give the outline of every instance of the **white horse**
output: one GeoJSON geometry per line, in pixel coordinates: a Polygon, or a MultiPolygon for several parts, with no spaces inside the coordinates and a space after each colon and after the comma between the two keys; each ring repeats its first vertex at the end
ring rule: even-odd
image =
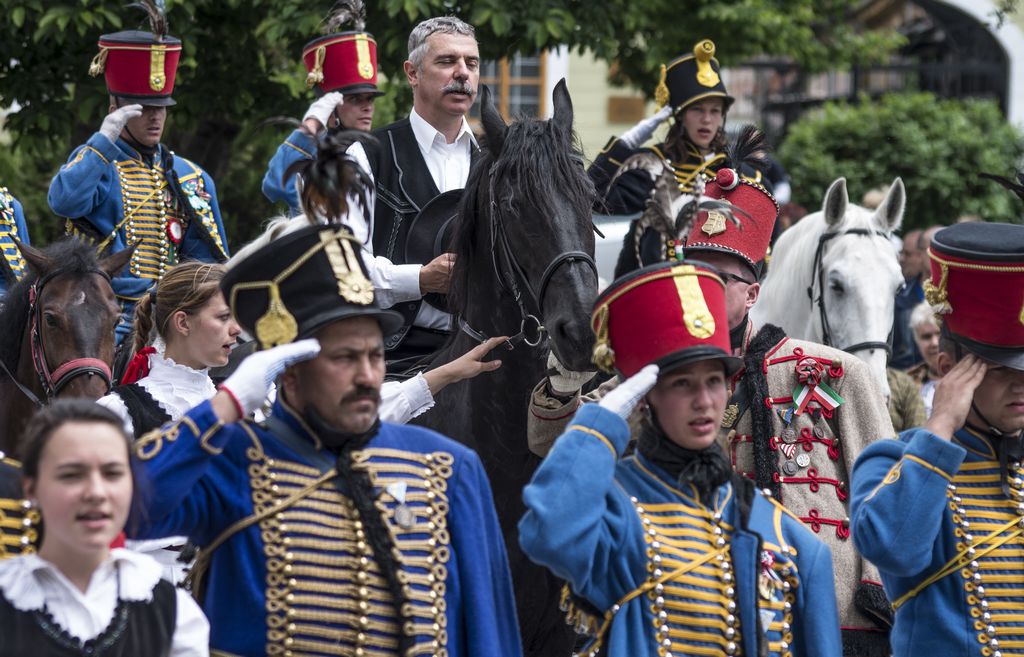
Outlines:
{"type": "Polygon", "coordinates": [[[869,364],[880,390],[888,397],[886,366],[894,314],[895,295],[903,281],[896,250],[889,237],[901,224],[905,207],[905,188],[899,176],[895,179],[882,202],[874,212],[849,202],[845,177],[833,181],[826,193],[821,211],[807,216],[782,234],[773,248],[768,273],[751,314],[756,325],[775,324],[792,337],[825,344],[854,354],[869,364]]]}

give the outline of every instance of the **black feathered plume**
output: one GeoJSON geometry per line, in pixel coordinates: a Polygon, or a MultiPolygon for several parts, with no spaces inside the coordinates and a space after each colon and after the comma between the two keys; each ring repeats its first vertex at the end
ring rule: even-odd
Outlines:
{"type": "Polygon", "coordinates": [[[165,12],[165,4],[164,0],[140,0],[129,5],[127,7],[141,9],[147,13],[149,19],[151,32],[155,35],[158,42],[168,35],[168,27],[165,12]]]}
{"type": "Polygon", "coordinates": [[[744,126],[734,142],[729,146],[727,154],[727,166],[739,171],[745,168],[757,170],[764,170],[770,147],[764,133],[754,125],[749,124],[744,126]]]}
{"type": "MultiPolygon", "coordinates": [[[[368,191],[373,184],[368,175],[353,157],[347,153],[348,148],[356,141],[369,145],[377,142],[373,136],[361,131],[338,129],[322,130],[316,138],[317,154],[315,159],[302,159],[292,164],[284,173],[283,181],[287,181],[292,175],[298,175],[301,183],[299,193],[302,209],[310,223],[317,223],[321,218],[329,223],[339,223],[346,217],[349,210],[348,194],[354,194],[365,217],[368,211],[368,191]]],[[[297,121],[291,120],[292,125],[298,125],[297,121]]]]}
{"type": "Polygon", "coordinates": [[[1018,183],[1007,178],[995,174],[983,173],[979,173],[980,177],[997,182],[1016,194],[1020,198],[1024,201],[1024,174],[1020,173],[1016,174],[1018,183]]]}
{"type": "Polygon", "coordinates": [[[328,34],[337,32],[350,25],[355,30],[361,32],[365,30],[365,5],[363,0],[339,0],[332,8],[324,22],[323,33],[328,34]]]}

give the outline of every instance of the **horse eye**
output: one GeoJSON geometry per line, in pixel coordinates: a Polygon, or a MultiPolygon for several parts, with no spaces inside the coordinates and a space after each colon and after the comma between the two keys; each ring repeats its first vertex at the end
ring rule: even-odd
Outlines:
{"type": "Polygon", "coordinates": [[[49,312],[44,312],[44,319],[48,327],[52,328],[56,328],[59,326],[59,322],[57,318],[53,313],[49,312]]]}
{"type": "Polygon", "coordinates": [[[837,294],[844,294],[844,288],[842,284],[838,281],[832,281],[830,284],[830,289],[837,294]]]}

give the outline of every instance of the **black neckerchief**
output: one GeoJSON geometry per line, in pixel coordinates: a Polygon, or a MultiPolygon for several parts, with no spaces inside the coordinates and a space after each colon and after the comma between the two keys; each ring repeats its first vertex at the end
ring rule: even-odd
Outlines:
{"type": "Polygon", "coordinates": [[[972,401],[972,408],[989,428],[984,430],[967,421],[966,426],[982,436],[990,445],[997,456],[1002,481],[1001,485],[1004,493],[1007,497],[1013,499],[1011,491],[1010,482],[1017,474],[1011,470],[1010,463],[1019,463],[1024,460],[1024,432],[1020,431],[1010,434],[1002,432],[988,421],[972,401]]]}
{"type": "Polygon", "coordinates": [[[692,450],[679,446],[666,436],[654,419],[645,419],[642,424],[637,448],[640,454],[674,478],[682,487],[693,486],[700,500],[707,505],[712,504],[712,495],[720,486],[729,481],[732,470],[729,462],[717,441],[706,448],[699,450],[692,450]]]}
{"type": "Polygon", "coordinates": [[[341,431],[329,425],[311,405],[301,415],[319,439],[324,448],[337,455],[344,450],[352,451],[365,445],[379,432],[381,424],[378,416],[374,422],[365,432],[353,433],[341,431]]]}
{"type": "Polygon", "coordinates": [[[749,317],[744,315],[742,322],[738,325],[730,330],[729,334],[730,338],[731,347],[733,351],[742,350],[745,346],[744,342],[746,331],[749,321],[749,317]]]}
{"type": "Polygon", "coordinates": [[[126,142],[140,154],[144,162],[149,166],[153,166],[155,156],[160,145],[147,146],[140,143],[130,136],[124,138],[126,142]]]}

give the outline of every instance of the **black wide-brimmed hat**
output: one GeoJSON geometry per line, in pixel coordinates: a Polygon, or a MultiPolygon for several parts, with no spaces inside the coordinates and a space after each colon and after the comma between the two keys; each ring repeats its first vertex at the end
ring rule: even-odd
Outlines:
{"type": "Polygon", "coordinates": [[[986,360],[1015,369],[1024,371],[1024,225],[974,222],[954,225],[936,232],[928,251],[931,267],[931,280],[925,283],[926,299],[941,318],[945,334],[965,349],[986,360]]]}
{"type": "MultiPolygon", "coordinates": [[[[454,189],[440,194],[425,204],[410,224],[405,246],[405,262],[412,264],[427,264],[437,257],[450,250],[450,244],[456,219],[459,213],[459,206],[464,190],[454,189]]],[[[447,310],[447,295],[430,293],[424,296],[424,301],[441,310],[447,310]]]]}
{"type": "Polygon", "coordinates": [[[714,43],[708,39],[704,39],[695,45],[691,53],[681,56],[662,66],[661,79],[655,92],[655,98],[659,108],[669,103],[674,113],[694,103],[707,98],[722,98],[724,102],[724,110],[728,110],[734,100],[727,92],[720,75],[720,66],[714,56],[716,51],[714,43]]]}
{"type": "Polygon", "coordinates": [[[244,330],[255,336],[263,349],[311,336],[318,330],[331,322],[357,317],[371,317],[379,320],[384,335],[397,330],[404,321],[398,312],[382,309],[375,303],[373,286],[360,253],[361,246],[348,228],[340,225],[320,225],[304,228],[272,241],[232,267],[221,281],[221,289],[236,319],[244,330]]]}

